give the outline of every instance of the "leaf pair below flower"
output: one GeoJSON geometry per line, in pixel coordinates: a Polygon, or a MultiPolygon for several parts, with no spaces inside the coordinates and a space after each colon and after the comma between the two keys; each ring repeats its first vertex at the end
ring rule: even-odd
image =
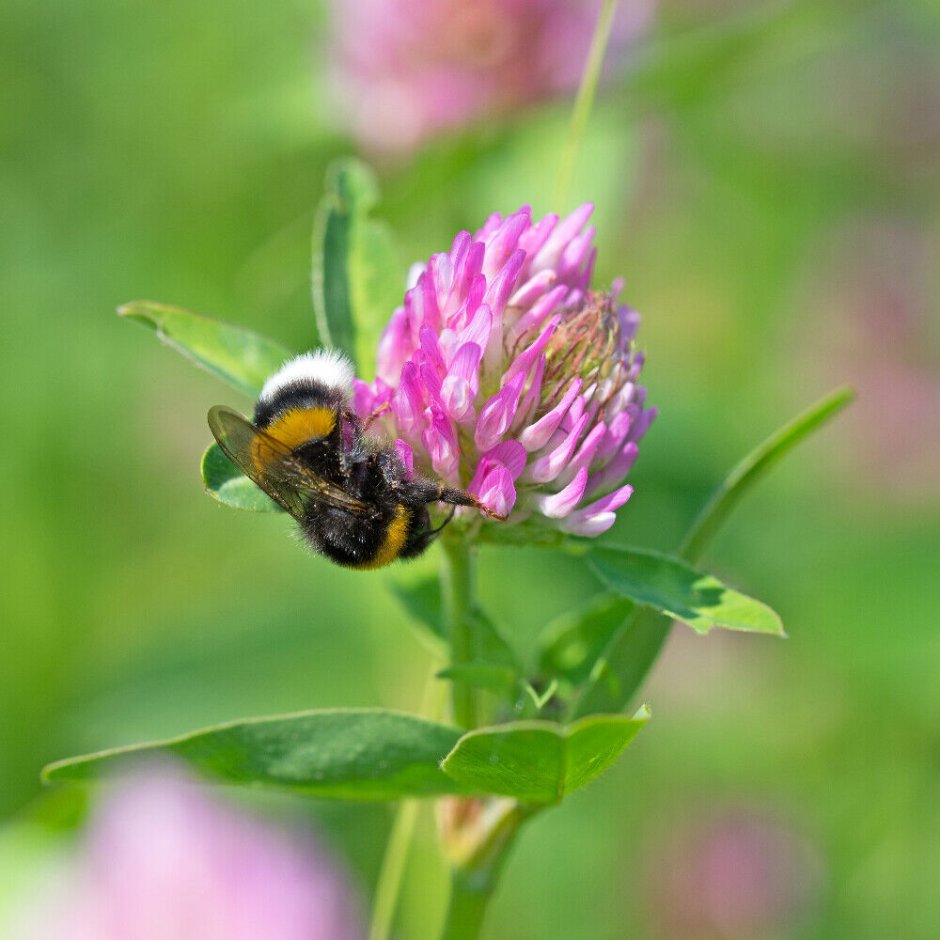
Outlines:
{"type": "Polygon", "coordinates": [[[448,795],[501,795],[536,804],[554,803],[592,780],[612,765],[650,717],[645,707],[632,718],[618,715],[592,716],[567,727],[540,721],[515,722],[462,734],[458,728],[400,713],[375,709],[334,709],[228,723],[169,740],[109,750],[48,765],[43,775],[47,783],[92,779],[148,757],[170,756],[183,760],[198,771],[222,782],[272,786],[312,796],[358,800],[381,800],[448,795]]]}

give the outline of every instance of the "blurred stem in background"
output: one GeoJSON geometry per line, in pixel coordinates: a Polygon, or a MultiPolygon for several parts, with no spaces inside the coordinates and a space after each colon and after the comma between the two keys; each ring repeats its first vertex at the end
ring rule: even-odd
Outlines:
{"type": "Polygon", "coordinates": [[[618,0],[604,0],[592,40],[581,81],[576,97],[569,126],[569,130],[560,162],[554,197],[554,210],[563,214],[579,150],[589,119],[611,32],[618,0]]]}

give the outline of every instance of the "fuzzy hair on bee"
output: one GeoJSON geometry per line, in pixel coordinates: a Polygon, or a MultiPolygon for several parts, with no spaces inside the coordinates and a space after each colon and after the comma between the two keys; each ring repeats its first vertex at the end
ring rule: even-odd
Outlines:
{"type": "Polygon", "coordinates": [[[248,477],[297,521],[306,542],[313,550],[346,567],[358,569],[380,568],[399,558],[417,557],[428,548],[454,513],[435,528],[427,507],[434,503],[473,507],[493,517],[471,494],[429,479],[411,478],[393,445],[366,435],[362,422],[349,405],[354,372],[352,363],[338,351],[321,349],[291,359],[265,382],[255,408],[253,422],[221,405],[209,410],[209,426],[222,451],[248,477]]]}

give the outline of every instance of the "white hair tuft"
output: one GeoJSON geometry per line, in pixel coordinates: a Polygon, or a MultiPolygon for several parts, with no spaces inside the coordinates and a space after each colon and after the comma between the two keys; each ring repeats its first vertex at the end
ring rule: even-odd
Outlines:
{"type": "Polygon", "coordinates": [[[342,353],[336,350],[324,348],[300,355],[288,361],[275,373],[267,379],[261,391],[260,400],[268,401],[281,390],[291,385],[307,382],[315,382],[331,389],[339,389],[347,397],[351,394],[354,369],[349,359],[342,353]]]}

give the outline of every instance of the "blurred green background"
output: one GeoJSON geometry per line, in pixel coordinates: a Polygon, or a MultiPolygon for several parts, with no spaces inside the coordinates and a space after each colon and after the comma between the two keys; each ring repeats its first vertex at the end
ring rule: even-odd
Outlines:
{"type": "MultiPolygon", "coordinates": [[[[897,2],[662,0],[656,26],[598,101],[567,206],[550,204],[570,103],[558,102],[429,146],[414,160],[381,167],[384,215],[395,226],[408,260],[445,248],[456,230],[531,201],[537,214],[595,200],[601,282],[625,275],[627,300],[642,312],[648,397],[662,409],[632,477],[637,492],[609,538],[669,550],[714,483],[754,443],[826,390],[849,381],[860,393],[852,411],[792,456],[737,513],[704,564],[782,613],[788,641],[676,631],[644,697],[655,709],[652,726],[612,773],[530,827],[508,865],[486,935],[492,938],[936,938],[940,924],[940,265],[940,8],[931,0],[897,2]],[[765,913],[729,915],[742,866],[715,875],[712,895],[690,888],[724,844],[734,854],[755,830],[773,858],[765,913]]],[[[0,911],[25,860],[41,858],[50,823],[37,772],[51,759],[243,716],[331,705],[419,706],[430,660],[387,590],[436,561],[364,576],[328,567],[285,536],[285,520],[225,511],[202,494],[197,468],[210,404],[250,405],[112,313],[119,302],[149,297],[241,322],[302,348],[310,336],[309,233],[327,162],[354,149],[332,125],[324,72],[325,15],[316,3],[6,1],[0,13],[3,384],[3,564],[0,568],[0,812],[11,819],[0,842],[0,911]]],[[[483,552],[484,599],[525,647],[551,615],[594,589],[576,562],[513,548],[483,552]]],[[[390,817],[389,808],[272,800],[271,813],[306,813],[370,895],[390,817]]],[[[404,890],[401,937],[433,936],[445,888],[428,812],[404,890]]]]}

